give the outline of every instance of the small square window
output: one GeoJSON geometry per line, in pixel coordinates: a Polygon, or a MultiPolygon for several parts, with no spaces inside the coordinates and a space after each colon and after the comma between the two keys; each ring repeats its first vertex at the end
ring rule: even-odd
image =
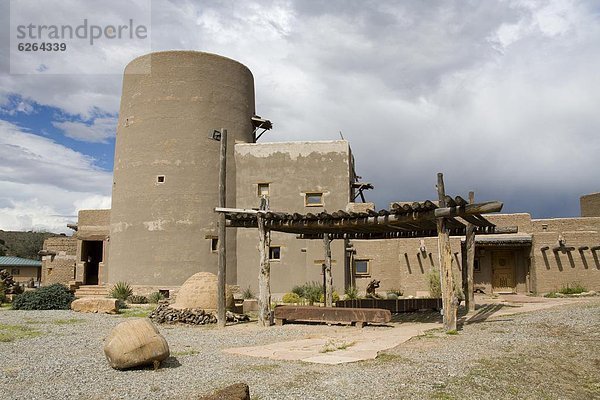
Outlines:
{"type": "Polygon", "coordinates": [[[164,183],[165,181],[165,176],[163,175],[158,175],[157,178],[157,183],[164,183]]]}
{"type": "Polygon", "coordinates": [[[16,275],[20,275],[20,269],[18,268],[15,268],[11,269],[11,275],[15,276],[16,275]]]}
{"type": "Polygon", "coordinates": [[[257,193],[259,197],[265,196],[269,196],[270,193],[269,188],[269,184],[267,183],[259,183],[258,186],[258,193],[257,193]]]}
{"type": "Polygon", "coordinates": [[[354,270],[356,275],[367,275],[369,272],[369,260],[354,260],[354,270]]]}
{"type": "Polygon", "coordinates": [[[270,246],[269,249],[269,259],[272,260],[280,260],[281,258],[281,247],[279,246],[270,246]]]}
{"type": "Polygon", "coordinates": [[[214,252],[218,252],[218,237],[213,237],[209,240],[211,240],[211,251],[214,252]]]}
{"type": "Polygon", "coordinates": [[[313,192],[315,193],[306,193],[305,196],[305,206],[322,206],[323,204],[323,193],[313,192]]]}

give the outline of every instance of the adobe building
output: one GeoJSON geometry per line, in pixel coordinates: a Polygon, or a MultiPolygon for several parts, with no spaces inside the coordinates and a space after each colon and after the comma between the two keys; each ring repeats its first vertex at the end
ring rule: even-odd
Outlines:
{"type": "MultiPolygon", "coordinates": [[[[141,295],[160,289],[175,290],[196,272],[217,272],[218,256],[217,214],[213,210],[218,204],[219,141],[214,140],[214,132],[224,128],[228,130],[227,173],[227,208],[257,208],[261,195],[269,196],[270,209],[282,212],[306,214],[373,207],[369,204],[353,203],[367,185],[357,182],[353,153],[345,140],[301,142],[257,143],[258,131],[271,123],[255,115],[253,77],[248,69],[236,61],[212,54],[188,51],[168,51],[149,54],[133,60],[125,69],[116,143],[111,210],[81,210],[73,238],[46,242],[42,270],[42,283],[60,282],[83,287],[107,287],[119,281],[128,281],[141,295]]],[[[600,214],[600,195],[582,196],[582,218],[535,220],[527,214],[491,215],[489,220],[501,226],[516,226],[519,233],[511,235],[477,236],[475,287],[486,292],[541,293],[558,289],[563,285],[579,282],[589,289],[600,289],[600,214]]],[[[437,238],[420,239],[334,240],[332,246],[334,287],[341,293],[347,286],[356,286],[363,292],[371,278],[381,280],[381,290],[402,290],[407,295],[428,295],[428,274],[438,271],[437,238]]],[[[294,235],[273,232],[269,254],[271,265],[271,288],[275,299],[304,282],[322,281],[323,241],[298,239],[294,235]]],[[[229,284],[258,292],[258,236],[255,229],[229,228],[227,234],[227,279],[229,284]]],[[[454,236],[451,240],[455,274],[459,281],[464,262],[463,239],[454,236]]]]}

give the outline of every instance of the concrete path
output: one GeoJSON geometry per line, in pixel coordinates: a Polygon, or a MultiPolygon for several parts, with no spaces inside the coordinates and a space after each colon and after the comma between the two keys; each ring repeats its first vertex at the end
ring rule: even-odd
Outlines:
{"type": "Polygon", "coordinates": [[[257,346],[225,349],[226,353],[268,358],[275,360],[298,360],[306,362],[325,364],[338,364],[376,358],[379,351],[395,347],[415,336],[421,335],[428,330],[441,327],[440,323],[407,323],[403,324],[393,324],[386,326],[372,326],[361,329],[353,327],[331,327],[331,331],[317,336],[299,340],[274,343],[262,346],[257,346]]]}

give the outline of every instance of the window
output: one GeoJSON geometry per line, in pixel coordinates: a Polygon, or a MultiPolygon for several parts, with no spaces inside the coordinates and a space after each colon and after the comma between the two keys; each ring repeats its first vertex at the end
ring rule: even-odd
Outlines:
{"type": "Polygon", "coordinates": [[[473,265],[474,272],[481,272],[480,264],[480,260],[476,258],[475,260],[474,258],[474,267],[473,265]]]}
{"type": "Polygon", "coordinates": [[[270,246],[269,249],[269,259],[272,260],[280,260],[281,258],[281,247],[279,246],[270,246]]]}
{"type": "Polygon", "coordinates": [[[165,181],[165,176],[163,175],[158,175],[157,178],[157,183],[164,183],[165,181]]]}
{"type": "Polygon", "coordinates": [[[211,252],[218,252],[218,237],[214,237],[210,238],[211,242],[211,252]]]}
{"type": "Polygon", "coordinates": [[[269,184],[267,183],[259,183],[258,186],[258,191],[257,193],[259,197],[265,196],[269,196],[270,193],[269,188],[269,184]]]}
{"type": "Polygon", "coordinates": [[[15,276],[16,275],[20,275],[20,269],[18,268],[12,268],[11,271],[11,275],[15,276]]]}
{"type": "Polygon", "coordinates": [[[358,259],[354,260],[354,271],[356,275],[368,275],[369,273],[369,260],[363,260],[358,259]]]}
{"type": "Polygon", "coordinates": [[[323,204],[323,193],[318,192],[315,192],[311,193],[306,193],[305,196],[305,206],[309,207],[312,206],[322,206],[323,204]]]}

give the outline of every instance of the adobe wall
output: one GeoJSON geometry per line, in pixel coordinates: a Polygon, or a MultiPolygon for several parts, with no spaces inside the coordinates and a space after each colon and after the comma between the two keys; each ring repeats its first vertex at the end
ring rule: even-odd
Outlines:
{"type": "MultiPolygon", "coordinates": [[[[600,246],[600,229],[590,230],[566,230],[572,228],[572,220],[566,222],[564,231],[559,224],[551,231],[538,232],[533,235],[532,250],[532,263],[535,269],[535,286],[538,293],[543,293],[560,290],[563,286],[579,283],[589,290],[600,291],[600,251],[591,251],[591,246],[600,246]],[[565,241],[567,247],[575,247],[575,251],[561,252],[555,252],[551,249],[556,245],[560,234],[565,241]],[[548,246],[548,250],[542,251],[542,248],[548,246]],[[587,249],[578,249],[587,245],[587,249]]],[[[589,224],[593,221],[582,221],[582,226],[589,224]]],[[[600,218],[595,218],[596,222],[600,222],[600,218]]]]}
{"type": "Polygon", "coordinates": [[[580,208],[582,217],[600,217],[600,192],[596,193],[585,195],[580,197],[580,208]]]}
{"type": "MultiPolygon", "coordinates": [[[[354,259],[369,259],[369,275],[355,275],[355,285],[361,295],[365,295],[366,287],[373,278],[381,281],[379,291],[402,290],[405,296],[428,296],[429,286],[428,274],[435,270],[439,273],[438,239],[434,238],[423,238],[427,256],[423,257],[420,251],[421,239],[395,239],[373,240],[352,240],[351,243],[355,250],[354,259]]],[[[456,285],[461,288],[461,278],[462,254],[460,238],[451,237],[451,247],[454,254],[453,261],[453,268],[456,285]]]]}
{"type": "Polygon", "coordinates": [[[42,286],[50,285],[55,283],[59,283],[67,285],[69,282],[74,280],[76,259],[77,241],[74,237],[52,237],[45,240],[43,246],[43,250],[52,251],[56,252],[55,256],[46,255],[42,257],[42,274],[41,282],[42,286]]]}
{"type": "MultiPolygon", "coordinates": [[[[317,214],[325,210],[329,212],[345,209],[350,199],[351,162],[353,158],[347,141],[323,141],[319,142],[295,142],[248,144],[235,144],[235,156],[237,175],[237,195],[236,204],[238,208],[255,208],[259,205],[258,183],[269,183],[269,193],[270,210],[285,212],[312,213],[317,214]],[[323,206],[306,206],[304,193],[323,192],[323,206]]],[[[312,281],[322,282],[322,265],[324,258],[323,240],[304,240],[296,239],[296,235],[273,232],[271,236],[271,246],[281,246],[281,260],[271,262],[271,290],[275,299],[291,290],[293,286],[312,281]]],[[[258,253],[258,237],[256,229],[246,229],[238,228],[237,233],[237,283],[243,291],[249,286],[256,294],[258,291],[259,258],[258,253]]],[[[334,287],[341,295],[344,291],[345,277],[344,240],[333,240],[332,245],[332,267],[334,287]]]]}

